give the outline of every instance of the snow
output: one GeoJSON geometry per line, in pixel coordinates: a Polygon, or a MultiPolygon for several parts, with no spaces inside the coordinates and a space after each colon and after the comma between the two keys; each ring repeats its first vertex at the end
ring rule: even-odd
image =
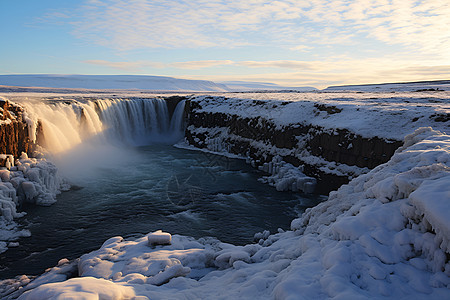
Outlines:
{"type": "Polygon", "coordinates": [[[328,200],[308,210],[299,218],[292,221],[291,230],[270,235],[267,231],[257,235],[260,243],[241,246],[223,243],[212,238],[195,239],[172,234],[171,244],[148,246],[148,236],[132,240],[115,237],[107,240],[100,249],[84,255],[77,261],[79,277],[65,280],[73,270],[62,271],[66,261],[29,283],[23,277],[0,284],[0,288],[6,284],[22,286],[25,291],[18,299],[40,299],[62,297],[92,297],[150,299],[272,299],[358,299],[379,298],[446,299],[450,298],[449,229],[450,196],[448,192],[450,181],[450,136],[428,128],[421,128],[405,138],[405,143],[388,162],[353,180],[330,195],[328,200]],[[34,281],[40,283],[30,288],[34,281]]]}
{"type": "Polygon", "coordinates": [[[314,191],[316,183],[316,179],[312,177],[307,176],[302,173],[302,169],[295,167],[292,165],[283,161],[281,157],[277,155],[273,157],[272,161],[264,164],[258,168],[266,173],[270,173],[270,176],[265,176],[261,178],[261,182],[268,183],[273,186],[279,191],[301,191],[305,193],[311,193],[314,191]]]}
{"type": "Polygon", "coordinates": [[[233,92],[252,91],[266,91],[264,92],[286,90],[293,91],[314,91],[318,89],[311,87],[290,87],[277,85],[277,84],[261,82],[257,82],[235,81],[226,81],[218,83],[225,85],[229,90],[233,92]]]}
{"type": "Polygon", "coordinates": [[[450,113],[450,91],[443,92],[419,92],[415,93],[407,92],[383,93],[343,93],[335,92],[325,93],[321,92],[311,93],[235,93],[208,95],[194,95],[191,100],[199,104],[201,108],[195,110],[199,112],[220,113],[238,116],[242,118],[261,118],[271,121],[280,130],[287,126],[294,126],[298,124],[317,126],[330,133],[334,133],[338,129],[345,129],[366,138],[378,137],[390,140],[402,141],[405,136],[414,132],[417,128],[430,126],[439,131],[449,133],[450,127],[448,117],[450,113]]]}
{"type": "Polygon", "coordinates": [[[171,244],[171,240],[172,238],[170,233],[163,232],[160,230],[159,230],[148,235],[148,243],[150,246],[161,245],[169,245],[171,244]]]}
{"type": "Polygon", "coordinates": [[[86,278],[76,278],[72,280],[69,285],[62,283],[54,283],[50,284],[44,288],[39,287],[34,290],[32,295],[25,295],[20,299],[50,299],[49,296],[53,299],[84,299],[88,300],[95,299],[130,299],[130,297],[134,297],[133,293],[133,289],[129,287],[116,285],[108,280],[84,277],[86,278]]]}
{"type": "Polygon", "coordinates": [[[6,89],[15,89],[12,87],[33,87],[27,90],[31,90],[38,91],[35,87],[46,88],[54,88],[61,89],[60,92],[68,92],[63,89],[90,89],[103,90],[107,89],[122,90],[135,90],[174,91],[198,91],[221,92],[244,91],[277,91],[281,90],[304,91],[313,91],[317,89],[313,87],[288,87],[270,83],[237,81],[215,82],[204,80],[190,80],[161,76],[125,75],[58,75],[54,74],[50,75],[39,74],[35,75],[0,75],[0,85],[7,86],[6,89]]]}
{"type": "MultiPolygon", "coordinates": [[[[16,160],[16,167],[12,163],[10,169],[0,167],[0,253],[6,251],[8,247],[17,246],[19,245],[13,242],[20,238],[30,236],[29,230],[21,230],[18,225],[14,220],[25,215],[25,212],[17,212],[17,207],[24,202],[33,203],[39,205],[50,205],[56,202],[56,195],[70,187],[58,176],[56,167],[51,163],[44,159],[29,158],[24,152],[20,159],[16,160]]],[[[9,154],[8,159],[12,157],[9,154]]]]}
{"type": "Polygon", "coordinates": [[[414,92],[426,90],[433,91],[450,91],[450,80],[439,80],[437,81],[428,81],[416,82],[396,83],[375,84],[359,85],[332,86],[322,90],[325,91],[343,91],[347,92],[351,91],[374,92],[394,92],[403,91],[401,92],[410,91],[414,92]]]}

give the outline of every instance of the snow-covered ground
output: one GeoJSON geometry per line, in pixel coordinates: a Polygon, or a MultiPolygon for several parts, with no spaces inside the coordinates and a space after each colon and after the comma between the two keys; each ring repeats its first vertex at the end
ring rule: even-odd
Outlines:
{"type": "Polygon", "coordinates": [[[346,129],[363,137],[371,138],[376,136],[381,138],[392,139],[401,141],[408,134],[412,133],[417,127],[432,126],[435,130],[450,133],[450,92],[421,92],[413,93],[409,92],[389,93],[318,93],[232,93],[208,95],[197,95],[192,99],[200,104],[202,108],[196,111],[201,112],[222,113],[236,115],[242,118],[259,117],[272,121],[280,130],[284,126],[296,124],[309,124],[327,129],[346,129]]]}
{"type": "Polygon", "coordinates": [[[282,90],[297,91],[308,92],[312,91],[316,91],[317,89],[313,87],[290,87],[282,86],[275,84],[271,83],[257,82],[233,81],[225,81],[220,83],[226,86],[230,92],[249,91],[278,91],[282,90]]]}
{"type": "MultiPolygon", "coordinates": [[[[207,95],[195,95],[191,98],[194,114],[226,114],[231,123],[236,116],[240,121],[235,127],[244,128],[244,136],[231,133],[230,126],[214,127],[216,123],[198,125],[194,123],[186,128],[188,132],[193,137],[192,142],[220,154],[226,152],[233,144],[246,143],[258,152],[260,157],[294,157],[303,164],[313,166],[324,173],[353,178],[369,171],[367,167],[355,165],[355,162],[331,161],[312,153],[309,147],[311,140],[321,135],[326,136],[341,135],[343,141],[333,146],[333,151],[343,150],[344,155],[362,155],[363,146],[352,152],[354,136],[370,139],[376,138],[385,139],[387,144],[395,142],[399,144],[405,136],[412,133],[416,128],[429,126],[444,133],[450,133],[450,92],[429,92],[369,93],[324,93],[320,92],[304,93],[234,93],[207,95]],[[288,147],[276,146],[264,132],[269,125],[274,125],[278,132],[284,132],[299,127],[306,128],[307,132],[291,137],[296,139],[297,145],[288,147]]],[[[308,182],[308,178],[302,175],[302,171],[280,160],[290,169],[275,175],[274,170],[279,170],[266,164],[259,168],[273,175],[265,180],[280,190],[295,190],[312,191],[312,186],[305,189],[299,181],[308,182]]],[[[389,158],[394,149],[383,155],[389,158]]],[[[329,144],[323,144],[324,149],[331,149],[329,144]]],[[[367,156],[370,151],[365,151],[367,156]]]]}
{"type": "Polygon", "coordinates": [[[330,86],[322,91],[331,91],[329,92],[343,91],[350,92],[348,91],[371,92],[404,92],[408,91],[412,92],[429,90],[430,91],[450,91],[450,80],[441,80],[439,81],[428,81],[416,82],[394,83],[375,84],[359,85],[332,86],[330,86]]]}
{"type": "Polygon", "coordinates": [[[395,299],[448,299],[450,295],[450,223],[448,217],[450,210],[450,136],[428,128],[421,128],[405,138],[404,144],[388,162],[357,178],[330,195],[329,200],[305,212],[302,217],[292,221],[291,230],[270,235],[259,234],[259,243],[237,246],[206,238],[197,240],[187,237],[156,232],[136,240],[127,240],[117,237],[107,240],[100,249],[85,255],[73,262],[62,259],[58,265],[33,281],[24,276],[2,282],[0,291],[5,298],[22,295],[18,299],[169,299],[323,299],[327,298],[346,299],[390,298],[395,299]]]}

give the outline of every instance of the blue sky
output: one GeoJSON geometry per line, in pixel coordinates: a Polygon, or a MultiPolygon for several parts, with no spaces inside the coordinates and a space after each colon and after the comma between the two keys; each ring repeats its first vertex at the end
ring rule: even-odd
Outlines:
{"type": "Polygon", "coordinates": [[[352,1],[306,0],[271,1],[255,0],[193,0],[189,1],[145,0],[0,0],[0,30],[2,41],[0,48],[0,74],[131,74],[162,75],[183,78],[219,81],[239,80],[277,83],[286,86],[310,86],[321,87],[338,84],[378,83],[382,82],[450,79],[450,3],[440,0],[415,1],[403,0],[356,0],[352,1]]]}

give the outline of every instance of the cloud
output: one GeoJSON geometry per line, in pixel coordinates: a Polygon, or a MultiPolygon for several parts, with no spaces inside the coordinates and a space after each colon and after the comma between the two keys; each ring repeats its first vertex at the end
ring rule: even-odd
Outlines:
{"type": "Polygon", "coordinates": [[[337,56],[324,61],[249,61],[213,60],[197,61],[173,62],[164,64],[150,61],[122,62],[111,62],[103,60],[96,60],[84,61],[87,63],[99,65],[122,70],[131,70],[144,74],[148,74],[149,68],[159,68],[163,73],[171,68],[177,68],[189,73],[175,76],[191,79],[200,79],[218,81],[255,81],[276,83],[285,86],[313,86],[321,88],[334,84],[356,84],[407,81],[415,81],[436,79],[447,79],[450,72],[450,65],[440,65],[412,63],[400,57],[354,59],[349,57],[337,56]],[[188,70],[199,70],[205,68],[212,68],[223,65],[235,68],[234,74],[214,75],[194,75],[188,70]]]}
{"type": "Polygon", "coordinates": [[[450,69],[450,65],[439,66],[433,65],[423,65],[417,64],[411,65],[410,61],[403,61],[400,59],[393,57],[388,59],[383,58],[375,59],[342,59],[338,61],[323,61],[309,62],[316,65],[316,70],[302,70],[287,72],[258,72],[252,73],[242,72],[238,74],[230,75],[229,74],[208,76],[207,78],[203,75],[186,75],[185,78],[196,79],[205,79],[216,81],[254,81],[275,83],[284,86],[313,86],[319,88],[323,88],[330,85],[359,84],[410,81],[433,80],[447,79],[450,69]]]}
{"type": "Polygon", "coordinates": [[[114,62],[103,60],[87,60],[82,62],[95,65],[103,66],[111,68],[116,69],[127,71],[136,72],[144,69],[149,67],[154,68],[164,68],[165,66],[164,64],[156,62],[141,61],[129,62],[114,62]]]}
{"type": "Polygon", "coordinates": [[[119,50],[126,50],[152,48],[194,48],[217,47],[231,48],[246,45],[262,45],[281,46],[295,50],[310,50],[321,45],[346,45],[353,44],[363,48],[369,39],[388,45],[400,45],[412,51],[422,51],[449,59],[450,39],[450,17],[450,6],[446,1],[438,0],[407,1],[369,0],[342,1],[328,0],[282,0],[276,1],[254,0],[250,1],[232,0],[226,1],[216,0],[167,1],[163,0],[97,0],[86,2],[73,22],[75,35],[91,42],[119,50]]]}
{"type": "Polygon", "coordinates": [[[296,46],[290,47],[289,49],[293,51],[305,52],[309,52],[308,51],[313,49],[314,48],[309,46],[303,45],[298,45],[296,46]]]}
{"type": "Polygon", "coordinates": [[[169,66],[182,69],[190,69],[192,70],[206,68],[221,66],[226,65],[231,65],[236,63],[230,60],[205,60],[203,61],[194,61],[180,62],[176,62],[168,64],[168,66],[169,66]]]}
{"type": "Polygon", "coordinates": [[[85,63],[103,66],[121,70],[136,71],[141,70],[144,68],[173,68],[191,70],[196,70],[221,66],[230,66],[252,68],[284,68],[291,69],[316,70],[320,65],[324,66],[324,62],[314,61],[295,61],[291,60],[265,61],[243,61],[221,60],[186,61],[182,62],[163,63],[147,61],[136,61],[132,62],[128,61],[117,62],[102,60],[86,60],[85,63]]]}
{"type": "Polygon", "coordinates": [[[276,61],[245,61],[237,62],[238,65],[253,68],[280,68],[297,69],[312,70],[317,69],[317,64],[323,64],[320,62],[303,61],[281,60],[276,61]]]}

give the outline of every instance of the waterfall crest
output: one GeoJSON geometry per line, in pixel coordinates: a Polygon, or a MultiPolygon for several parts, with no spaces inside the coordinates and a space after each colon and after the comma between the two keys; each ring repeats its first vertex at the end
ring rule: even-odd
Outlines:
{"type": "Polygon", "coordinates": [[[184,101],[179,102],[172,116],[170,116],[166,101],[158,98],[148,99],[134,98],[130,99],[103,99],[81,100],[50,100],[38,102],[23,102],[30,127],[30,139],[39,144],[51,152],[58,153],[68,150],[86,141],[95,141],[101,143],[120,145],[139,146],[148,145],[154,143],[174,143],[183,136],[184,101]]]}

